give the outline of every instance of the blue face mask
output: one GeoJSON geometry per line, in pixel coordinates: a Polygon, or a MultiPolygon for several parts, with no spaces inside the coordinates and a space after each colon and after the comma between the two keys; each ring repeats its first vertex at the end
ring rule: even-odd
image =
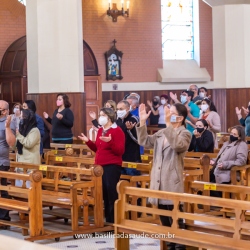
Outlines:
{"type": "Polygon", "coordinates": [[[187,96],[185,96],[181,95],[181,103],[184,104],[187,102],[187,96]]]}
{"type": "Polygon", "coordinates": [[[130,112],[133,111],[131,104],[130,106],[130,111],[129,109],[130,112]]]}
{"type": "Polygon", "coordinates": [[[175,120],[179,117],[182,117],[180,116],[176,116],[172,115],[170,121],[171,123],[175,123],[179,121],[175,120]]]}

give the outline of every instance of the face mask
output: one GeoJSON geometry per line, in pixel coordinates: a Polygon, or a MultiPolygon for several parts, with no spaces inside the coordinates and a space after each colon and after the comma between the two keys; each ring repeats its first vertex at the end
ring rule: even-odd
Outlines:
{"type": "Polygon", "coordinates": [[[99,120],[99,124],[102,126],[105,126],[108,122],[108,118],[104,116],[100,116],[99,120]]]}
{"type": "Polygon", "coordinates": [[[230,135],[230,141],[233,142],[238,140],[240,138],[236,137],[232,136],[234,135],[230,135]]]}
{"type": "Polygon", "coordinates": [[[3,114],[4,109],[2,110],[0,110],[0,116],[4,115],[3,114]]]}
{"type": "Polygon", "coordinates": [[[154,106],[158,105],[158,103],[159,102],[155,101],[153,103],[154,106]]]}
{"type": "Polygon", "coordinates": [[[126,116],[127,112],[126,110],[118,110],[117,113],[117,117],[122,119],[126,116]]]}
{"type": "Polygon", "coordinates": [[[178,121],[175,119],[182,116],[176,116],[172,115],[170,121],[172,123],[176,123],[178,121]]]}
{"type": "Polygon", "coordinates": [[[203,104],[205,105],[201,105],[201,109],[203,112],[207,111],[207,110],[209,106],[208,104],[203,104]]]}
{"type": "Polygon", "coordinates": [[[196,128],[196,129],[198,133],[202,133],[205,129],[206,128],[196,128]]]}
{"type": "Polygon", "coordinates": [[[199,95],[202,99],[203,98],[205,97],[205,93],[204,92],[200,92],[199,95]]]}
{"type": "Polygon", "coordinates": [[[57,106],[60,107],[63,103],[63,101],[57,100],[57,106]]]}
{"type": "Polygon", "coordinates": [[[19,112],[19,109],[18,108],[14,108],[13,112],[15,115],[18,110],[19,112]]]}
{"type": "Polygon", "coordinates": [[[130,112],[133,111],[131,104],[130,106],[130,111],[129,109],[130,112]]]}
{"type": "Polygon", "coordinates": [[[185,96],[181,95],[181,103],[184,104],[187,102],[187,96],[185,96]]]}
{"type": "Polygon", "coordinates": [[[161,102],[162,105],[165,105],[166,104],[166,100],[164,99],[162,99],[161,102]]]}

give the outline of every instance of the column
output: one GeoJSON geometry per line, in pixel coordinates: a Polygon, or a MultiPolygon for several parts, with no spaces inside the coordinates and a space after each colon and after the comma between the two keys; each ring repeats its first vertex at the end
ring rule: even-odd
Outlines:
{"type": "Polygon", "coordinates": [[[27,0],[26,12],[27,40],[27,55],[28,77],[28,94],[27,98],[33,99],[36,103],[38,107],[38,114],[41,115],[44,110],[51,116],[56,108],[56,93],[67,93],[70,97],[70,101],[72,105],[71,109],[78,118],[75,120],[73,132],[75,137],[81,132],[85,132],[85,120],[86,105],[84,89],[83,45],[82,20],[82,0],[27,0]]]}
{"type": "Polygon", "coordinates": [[[250,42],[250,31],[249,27],[250,19],[250,0],[203,0],[212,7],[213,15],[213,40],[214,76],[215,88],[246,88],[250,87],[250,74],[249,70],[250,64],[250,50],[249,46],[250,42]]]}

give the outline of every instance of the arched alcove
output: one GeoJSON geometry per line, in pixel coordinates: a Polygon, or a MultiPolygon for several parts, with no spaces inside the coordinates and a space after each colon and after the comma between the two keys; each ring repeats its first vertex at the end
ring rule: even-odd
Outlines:
{"type": "MultiPolygon", "coordinates": [[[[27,87],[27,61],[26,40],[26,36],[23,36],[12,43],[6,51],[1,62],[0,73],[1,99],[5,100],[10,103],[11,108],[15,102],[22,102],[26,99],[27,87]]],[[[84,76],[99,76],[97,62],[94,54],[92,50],[88,44],[83,40],[84,67],[84,76]]]]}

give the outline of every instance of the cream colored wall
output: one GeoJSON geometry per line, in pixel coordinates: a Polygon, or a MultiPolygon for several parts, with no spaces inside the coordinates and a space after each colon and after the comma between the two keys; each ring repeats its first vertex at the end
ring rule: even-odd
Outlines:
{"type": "Polygon", "coordinates": [[[28,78],[29,80],[28,93],[34,93],[71,92],[84,92],[83,75],[83,61],[82,6],[82,0],[27,0],[26,14],[27,22],[27,48],[28,70],[28,78]]]}
{"type": "Polygon", "coordinates": [[[250,87],[250,74],[249,70],[250,66],[250,50],[249,46],[250,42],[250,31],[249,27],[250,23],[250,4],[230,4],[228,5],[213,6],[213,28],[214,74],[215,88],[246,88],[250,87]]]}

